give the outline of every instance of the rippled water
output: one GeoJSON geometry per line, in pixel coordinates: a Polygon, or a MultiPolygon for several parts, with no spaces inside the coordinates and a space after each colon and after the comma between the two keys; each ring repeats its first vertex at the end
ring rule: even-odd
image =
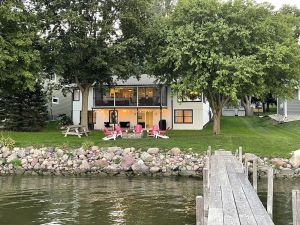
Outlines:
{"type": "MultiPolygon", "coordinates": [[[[50,225],[74,224],[87,225],[93,224],[102,225],[176,225],[195,225],[195,196],[201,194],[202,190],[202,180],[196,179],[175,177],[171,178],[130,177],[13,177],[0,177],[0,225],[33,225],[37,224],[50,225]]],[[[274,208],[274,221],[276,225],[287,225],[292,224],[291,204],[291,189],[300,189],[300,179],[297,180],[275,180],[274,185],[274,208]]],[[[264,203],[266,199],[266,180],[259,181],[259,194],[264,203]]]]}
{"type": "Polygon", "coordinates": [[[66,224],[73,224],[88,225],[92,224],[111,225],[123,224],[130,225],[146,225],[150,224],[173,225],[188,225],[195,224],[195,197],[201,190],[201,180],[197,179],[177,178],[153,178],[145,177],[141,178],[137,177],[130,178],[124,177],[90,177],[86,178],[58,177],[0,177],[0,225],[24,225],[43,224],[47,225],[66,224]]]}

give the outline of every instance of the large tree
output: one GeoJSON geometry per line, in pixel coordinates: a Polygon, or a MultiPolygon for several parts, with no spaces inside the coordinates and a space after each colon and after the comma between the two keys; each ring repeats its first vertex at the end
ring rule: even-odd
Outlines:
{"type": "Polygon", "coordinates": [[[148,20],[148,3],[151,1],[143,0],[107,0],[103,1],[95,0],[83,0],[79,1],[67,0],[66,1],[56,0],[51,1],[45,0],[34,0],[34,5],[39,17],[40,25],[42,29],[41,35],[42,41],[41,43],[46,74],[56,74],[62,77],[62,84],[76,84],[82,92],[82,105],[81,124],[87,126],[88,97],[90,86],[95,85],[111,84],[113,75],[123,79],[132,75],[136,75],[143,57],[143,48],[144,44],[142,36],[144,27],[148,20]]]}
{"type": "Polygon", "coordinates": [[[148,61],[154,74],[162,80],[172,84],[173,90],[178,93],[195,92],[203,92],[210,104],[213,114],[213,134],[220,134],[220,119],[223,106],[231,100],[235,100],[240,96],[259,94],[266,91],[275,90],[277,94],[284,94],[290,92],[299,81],[299,47],[293,31],[293,26],[273,11],[271,5],[257,4],[251,0],[236,0],[232,1],[210,0],[180,0],[170,16],[163,16],[154,28],[155,34],[150,37],[150,48],[148,61]]]}
{"type": "Polygon", "coordinates": [[[5,94],[4,92],[11,94],[28,88],[33,91],[33,89],[40,70],[40,56],[35,44],[37,39],[37,35],[36,18],[29,8],[24,5],[24,1],[18,0],[12,0],[10,1],[3,1],[0,5],[0,95],[5,94]]]}

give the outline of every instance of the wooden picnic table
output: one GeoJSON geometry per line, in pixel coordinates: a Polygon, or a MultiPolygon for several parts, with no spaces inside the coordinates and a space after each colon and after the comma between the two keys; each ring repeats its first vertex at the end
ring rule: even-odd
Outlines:
{"type": "Polygon", "coordinates": [[[70,125],[72,126],[68,126],[66,131],[63,133],[65,134],[64,137],[67,137],[69,135],[77,135],[80,139],[83,134],[86,136],[88,136],[88,132],[85,126],[77,125],[70,125]]]}

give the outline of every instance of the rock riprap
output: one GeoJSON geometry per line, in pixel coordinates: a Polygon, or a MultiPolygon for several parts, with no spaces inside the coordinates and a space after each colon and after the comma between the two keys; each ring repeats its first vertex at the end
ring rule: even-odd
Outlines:
{"type": "MultiPolygon", "coordinates": [[[[0,148],[0,175],[18,174],[33,175],[81,175],[88,174],[115,175],[119,174],[134,175],[144,174],[170,176],[174,175],[185,176],[202,176],[202,172],[207,156],[196,153],[187,153],[178,148],[173,148],[165,152],[158,148],[150,148],[144,151],[133,148],[107,147],[92,146],[89,150],[85,150],[82,148],[67,150],[52,147],[38,148],[31,147],[10,149],[5,147],[0,148]]],[[[253,154],[247,153],[242,157],[248,162],[250,175],[252,173],[251,162],[254,158],[258,160],[258,175],[262,177],[267,175],[268,168],[272,165],[276,177],[300,177],[300,149],[293,153],[291,159],[277,158],[259,158],[253,154]]]]}
{"type": "Polygon", "coordinates": [[[173,175],[201,176],[205,158],[204,156],[197,154],[190,153],[184,154],[179,148],[175,148],[165,153],[157,148],[150,148],[146,151],[138,150],[134,148],[127,148],[123,149],[119,147],[111,147],[101,148],[97,146],[93,146],[88,151],[81,148],[69,150],[65,150],[51,147],[47,148],[41,148],[37,149],[33,147],[21,148],[15,148],[11,150],[5,147],[0,148],[0,175],[11,174],[70,175],[97,174],[111,174],[115,175],[120,173],[135,174],[159,174],[168,176],[173,175]]]}

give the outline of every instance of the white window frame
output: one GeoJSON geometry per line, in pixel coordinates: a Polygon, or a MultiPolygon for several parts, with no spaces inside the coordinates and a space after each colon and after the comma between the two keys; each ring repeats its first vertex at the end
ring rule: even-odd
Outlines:
{"type": "Polygon", "coordinates": [[[53,95],[52,100],[52,104],[59,104],[59,97],[54,97],[53,95]],[[56,99],[58,101],[53,101],[56,99]]]}

